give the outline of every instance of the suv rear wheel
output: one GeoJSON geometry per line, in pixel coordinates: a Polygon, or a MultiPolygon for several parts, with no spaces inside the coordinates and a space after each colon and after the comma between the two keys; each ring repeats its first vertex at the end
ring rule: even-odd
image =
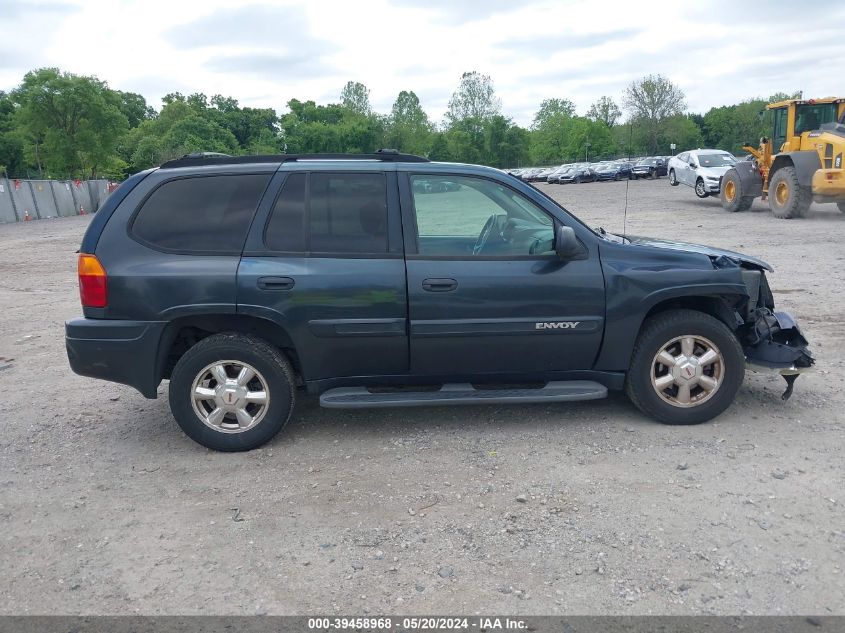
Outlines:
{"type": "Polygon", "coordinates": [[[720,415],[732,402],[744,378],[744,355],[738,340],[725,324],[708,314],[691,310],[674,310],[657,314],[646,321],[635,344],[625,386],[628,397],[642,412],[666,424],[677,425],[699,424],[720,415]]]}
{"type": "Polygon", "coordinates": [[[223,451],[244,451],[259,447],[275,436],[289,420],[295,400],[294,374],[289,362],[280,351],[259,338],[233,333],[223,333],[207,337],[189,349],[178,361],[172,373],[169,390],[170,407],[177,422],[184,432],[196,442],[211,449],[223,451]]]}

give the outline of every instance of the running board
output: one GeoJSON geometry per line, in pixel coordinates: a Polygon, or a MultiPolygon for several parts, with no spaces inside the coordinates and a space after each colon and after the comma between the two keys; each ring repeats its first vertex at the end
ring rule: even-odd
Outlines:
{"type": "Polygon", "coordinates": [[[441,405],[530,403],[591,400],[607,397],[607,388],[599,383],[592,381],[553,381],[540,388],[486,388],[478,389],[467,383],[444,384],[440,389],[428,391],[406,391],[372,392],[365,387],[346,387],[330,389],[320,396],[320,406],[327,408],[369,408],[426,406],[441,405]]]}

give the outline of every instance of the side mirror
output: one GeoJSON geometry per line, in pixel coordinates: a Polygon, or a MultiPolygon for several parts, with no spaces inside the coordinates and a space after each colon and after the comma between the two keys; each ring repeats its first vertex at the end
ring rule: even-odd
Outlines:
{"type": "Polygon", "coordinates": [[[555,242],[555,251],[559,258],[565,260],[574,259],[582,253],[582,247],[576,236],[574,230],[570,227],[561,225],[556,229],[555,242]]]}
{"type": "Polygon", "coordinates": [[[689,166],[694,169],[698,167],[697,163],[691,162],[690,161],[689,166]]]}

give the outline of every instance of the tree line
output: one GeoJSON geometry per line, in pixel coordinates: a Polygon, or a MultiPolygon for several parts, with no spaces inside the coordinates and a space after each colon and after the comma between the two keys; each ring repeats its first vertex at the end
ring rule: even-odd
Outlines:
{"type": "Polygon", "coordinates": [[[663,75],[650,75],[631,82],[617,100],[603,95],[582,115],[566,97],[542,100],[529,128],[521,127],[503,113],[490,76],[475,72],[464,72],[450,100],[443,122],[431,121],[414,91],[400,91],[389,113],[374,112],[366,85],[351,81],[342,88],[337,102],[324,105],[292,98],[281,116],[272,108],[242,107],[233,96],[169,93],[157,111],[140,94],[115,90],[96,77],[75,75],[52,67],[28,71],[19,86],[7,93],[0,91],[0,168],[9,178],[121,178],[193,151],[212,151],[233,154],[322,153],[368,153],[384,146],[438,160],[486,164],[496,167],[551,164],[625,156],[670,154],[670,143],[676,144],[676,152],[695,147],[712,147],[739,153],[743,144],[767,134],[769,122],[762,113],[768,101],[791,97],[783,93],[711,109],[702,115],[687,113],[684,92],[663,75]]]}

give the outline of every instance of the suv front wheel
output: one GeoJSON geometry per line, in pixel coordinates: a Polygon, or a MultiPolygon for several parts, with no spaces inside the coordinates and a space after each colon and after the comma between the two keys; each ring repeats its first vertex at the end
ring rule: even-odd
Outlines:
{"type": "Polygon", "coordinates": [[[177,422],[184,432],[196,442],[208,448],[221,451],[244,451],[259,447],[275,436],[289,420],[295,400],[294,373],[288,360],[280,351],[259,338],[233,333],[222,333],[207,337],[189,349],[178,361],[172,372],[169,390],[170,407],[177,422]]]}
{"type": "Polygon", "coordinates": [[[665,424],[678,425],[698,424],[718,416],[732,403],[744,377],[744,355],[738,340],[725,324],[709,314],[691,310],[674,310],[656,314],[645,322],[635,345],[625,387],[628,397],[641,411],[665,424]]]}

